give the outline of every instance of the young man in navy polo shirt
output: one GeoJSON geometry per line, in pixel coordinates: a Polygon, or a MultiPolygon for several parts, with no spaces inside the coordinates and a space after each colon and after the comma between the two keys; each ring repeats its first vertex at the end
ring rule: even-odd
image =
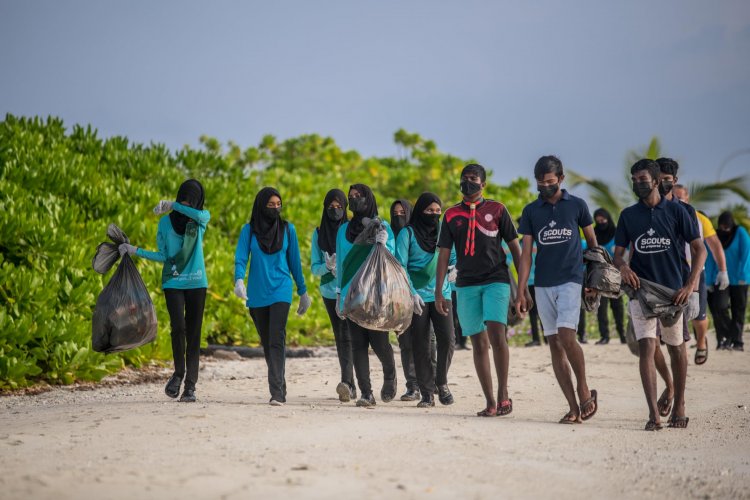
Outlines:
{"type": "MultiPolygon", "coordinates": [[[[615,236],[615,256],[614,263],[620,270],[623,281],[636,289],[640,287],[640,279],[648,280],[675,290],[673,302],[677,305],[685,304],[698,283],[706,252],[696,226],[682,204],[670,202],[659,193],[660,166],[654,161],[643,159],[631,166],[633,189],[640,201],[621,212],[615,236]],[[691,253],[691,264],[689,274],[685,256],[684,242],[689,242],[691,253]],[[632,242],[633,249],[630,265],[624,259],[625,252],[632,242]]],[[[657,327],[658,318],[646,318],[638,300],[630,300],[629,308],[639,346],[640,373],[649,411],[649,419],[644,429],[651,431],[662,429],[656,394],[656,372],[654,364],[654,351],[658,348],[657,327]]],[[[675,398],[669,427],[686,428],[688,421],[685,412],[684,398],[687,367],[687,357],[683,335],[683,320],[679,317],[677,323],[668,327],[660,323],[661,338],[667,344],[674,375],[675,398]]]]}
{"type": "Polygon", "coordinates": [[[517,266],[519,262],[521,252],[516,231],[506,207],[501,203],[483,198],[483,190],[486,185],[486,171],[480,164],[469,164],[462,171],[460,186],[464,201],[446,210],[444,215],[438,242],[439,252],[436,275],[435,307],[443,316],[449,313],[442,289],[448,266],[451,250],[455,244],[457,261],[456,306],[463,336],[470,336],[472,342],[474,363],[486,401],[485,407],[477,416],[509,415],[513,408],[507,387],[509,354],[506,336],[507,315],[510,297],[510,276],[501,242],[506,241],[517,266]],[[498,382],[497,400],[493,394],[491,365],[488,357],[491,345],[498,382]]]}
{"type": "Polygon", "coordinates": [[[564,175],[562,163],[554,156],[544,156],[535,164],[534,173],[540,194],[538,199],[525,207],[522,214],[519,231],[523,236],[523,249],[519,271],[519,291],[516,306],[521,315],[528,311],[526,292],[531,262],[531,249],[535,241],[537,249],[535,279],[535,291],[538,313],[541,319],[545,335],[549,340],[553,368],[558,382],[569,404],[569,411],[559,422],[567,424],[579,423],[594,416],[598,408],[597,392],[589,389],[586,379],[584,354],[575,337],[580,314],[583,279],[584,272],[579,228],[582,228],[587,243],[590,248],[598,246],[593,227],[593,221],[586,203],[560,188],[564,175]],[[578,386],[574,389],[570,371],[572,367],[578,386]]]}

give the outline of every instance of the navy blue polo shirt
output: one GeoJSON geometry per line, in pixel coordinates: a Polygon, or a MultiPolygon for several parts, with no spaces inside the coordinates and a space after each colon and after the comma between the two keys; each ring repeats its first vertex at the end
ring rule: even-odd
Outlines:
{"type": "Polygon", "coordinates": [[[535,287],[551,287],[569,283],[582,284],[584,273],[581,242],[579,228],[590,226],[593,221],[586,202],[562,189],[562,195],[558,203],[552,204],[540,197],[525,207],[522,213],[519,229],[519,233],[532,236],[537,245],[537,254],[535,264],[535,287]]]}
{"type": "Polygon", "coordinates": [[[615,246],[627,248],[633,243],[633,249],[630,266],[637,276],[676,290],[682,288],[687,281],[689,272],[685,257],[685,244],[701,237],[683,204],[670,202],[663,197],[653,209],[641,201],[623,210],[618,221],[615,237],[615,246]]]}

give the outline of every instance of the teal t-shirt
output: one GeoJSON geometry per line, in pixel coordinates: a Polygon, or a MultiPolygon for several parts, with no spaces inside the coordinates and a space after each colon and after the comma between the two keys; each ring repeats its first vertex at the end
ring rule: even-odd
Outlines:
{"type": "MultiPolygon", "coordinates": [[[[192,289],[208,287],[203,250],[203,237],[210,218],[209,210],[198,210],[175,202],[172,209],[185,215],[197,223],[197,242],[193,253],[182,272],[178,275],[171,278],[162,284],[162,289],[192,289]]],[[[148,251],[138,247],[136,254],[140,257],[163,263],[169,258],[174,257],[182,248],[184,237],[174,231],[169,215],[167,214],[160,219],[157,232],[157,251],[148,251]]]]}
{"type": "MultiPolygon", "coordinates": [[[[312,234],[311,257],[311,270],[312,274],[321,278],[329,274],[330,272],[326,266],[325,258],[323,252],[320,248],[318,242],[318,231],[316,228],[312,234]]],[[[322,297],[328,299],[336,299],[336,293],[337,283],[335,278],[325,284],[321,281],[319,288],[322,297]]]]}

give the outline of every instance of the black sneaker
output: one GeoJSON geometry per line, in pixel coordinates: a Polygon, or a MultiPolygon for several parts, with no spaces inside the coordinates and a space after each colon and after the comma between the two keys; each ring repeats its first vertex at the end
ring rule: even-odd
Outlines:
{"type": "Polygon", "coordinates": [[[733,344],[732,350],[737,351],[744,352],[744,345],[740,344],[735,344],[734,346],[733,344]]]}
{"type": "Polygon", "coordinates": [[[364,408],[375,407],[376,403],[373,393],[368,394],[363,394],[361,398],[356,402],[356,407],[366,407],[364,408]]]}
{"type": "Polygon", "coordinates": [[[426,395],[422,395],[420,402],[417,404],[417,408],[424,408],[433,407],[435,406],[434,397],[433,395],[429,394],[424,394],[426,395]]]}
{"type": "Polygon", "coordinates": [[[173,399],[179,397],[180,388],[182,383],[183,377],[178,376],[173,374],[167,383],[165,387],[165,394],[169,397],[173,399]]]}
{"type": "Polygon", "coordinates": [[[336,387],[336,391],[339,397],[339,402],[345,403],[351,401],[352,397],[352,389],[349,385],[344,382],[340,382],[336,387]]]}
{"type": "Polygon", "coordinates": [[[381,400],[386,403],[390,402],[396,397],[397,385],[395,380],[390,383],[386,381],[383,386],[381,390],[381,400]]]}
{"type": "Polygon", "coordinates": [[[194,402],[196,401],[195,390],[194,388],[185,388],[182,395],[179,400],[181,402],[194,402]]]}
{"type": "Polygon", "coordinates": [[[447,385],[438,385],[439,401],[444,405],[450,405],[454,403],[454,399],[447,385]]]}
{"type": "Polygon", "coordinates": [[[540,341],[536,340],[532,340],[523,345],[526,347],[530,347],[539,346],[541,345],[540,341]]]}
{"type": "Polygon", "coordinates": [[[597,345],[604,345],[608,344],[610,339],[608,338],[602,338],[595,343],[597,345]]]}
{"type": "Polygon", "coordinates": [[[408,388],[407,390],[400,398],[401,401],[416,401],[420,399],[420,392],[418,389],[408,388]]]}

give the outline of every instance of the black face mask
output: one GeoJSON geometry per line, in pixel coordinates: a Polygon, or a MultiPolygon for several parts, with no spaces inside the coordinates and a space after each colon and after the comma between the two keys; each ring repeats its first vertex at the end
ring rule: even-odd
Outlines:
{"type": "Polygon", "coordinates": [[[467,180],[460,181],[460,189],[463,195],[470,197],[481,191],[482,188],[481,185],[467,180]]]}
{"type": "Polygon", "coordinates": [[[362,197],[357,198],[349,198],[349,205],[353,213],[357,213],[361,212],[365,209],[366,205],[366,199],[362,197]]]}
{"type": "Polygon", "coordinates": [[[427,224],[433,227],[438,225],[438,224],[440,220],[441,214],[423,214],[423,218],[427,224]]]}
{"type": "Polygon", "coordinates": [[[327,216],[332,220],[336,222],[340,221],[343,218],[344,214],[344,209],[342,208],[327,208],[326,211],[327,216]]]}
{"type": "Polygon", "coordinates": [[[633,191],[639,199],[643,200],[649,196],[653,188],[652,182],[648,181],[644,181],[640,182],[634,182],[632,188],[633,191]]]}
{"type": "Polygon", "coordinates": [[[671,192],[673,188],[674,184],[672,181],[665,181],[667,180],[660,182],[659,186],[659,190],[660,194],[664,196],[671,192]]]}
{"type": "Polygon", "coordinates": [[[552,185],[538,185],[537,188],[541,196],[545,199],[549,199],[553,197],[557,192],[559,188],[559,184],[552,185]]]}
{"type": "Polygon", "coordinates": [[[275,208],[267,207],[263,207],[262,209],[262,213],[265,217],[269,219],[273,219],[279,217],[281,213],[281,207],[275,208]]]}
{"type": "Polygon", "coordinates": [[[392,218],[391,223],[392,229],[397,230],[399,230],[406,226],[406,216],[404,215],[394,215],[392,218]]]}

